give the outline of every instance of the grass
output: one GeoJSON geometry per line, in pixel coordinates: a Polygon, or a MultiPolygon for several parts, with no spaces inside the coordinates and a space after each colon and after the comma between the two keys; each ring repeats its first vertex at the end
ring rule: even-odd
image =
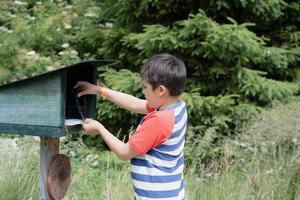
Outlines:
{"type": "MultiPolygon", "coordinates": [[[[220,160],[211,162],[210,166],[201,166],[201,174],[196,175],[195,171],[200,171],[190,167],[185,169],[186,193],[188,200],[236,200],[300,200],[300,194],[300,106],[300,102],[292,102],[286,105],[279,105],[272,109],[264,112],[254,121],[252,126],[236,138],[228,140],[223,147],[225,154],[220,160]]],[[[130,176],[130,166],[128,162],[118,160],[115,155],[108,151],[100,152],[94,149],[89,149],[77,142],[71,142],[65,139],[61,143],[61,152],[67,155],[71,159],[72,167],[72,181],[65,200],[89,199],[94,200],[123,200],[132,199],[132,186],[130,176]]],[[[6,160],[0,164],[0,200],[38,199],[38,154],[39,142],[34,142],[29,136],[18,140],[23,142],[18,151],[9,154],[2,150],[1,158],[6,160]]]]}
{"type": "Polygon", "coordinates": [[[300,200],[300,187],[299,189],[300,181],[299,177],[300,169],[299,165],[293,163],[293,156],[288,155],[283,159],[273,159],[272,156],[268,156],[263,159],[261,158],[252,158],[252,162],[239,160],[219,173],[215,174],[208,178],[199,178],[195,180],[195,176],[192,173],[187,176],[187,187],[189,199],[199,200],[198,199],[220,200],[218,199],[227,200],[237,199],[240,200],[293,200],[300,200]]]}
{"type": "Polygon", "coordinates": [[[38,162],[39,164],[37,150],[31,147],[33,146],[27,142],[20,145],[20,149],[14,149],[14,144],[12,139],[8,140],[6,139],[5,143],[11,143],[11,145],[1,144],[1,148],[0,155],[1,159],[0,166],[0,200],[14,200],[23,199],[27,200],[34,199],[38,199],[38,192],[39,177],[38,173],[39,167],[38,162]]]}
{"type": "Polygon", "coordinates": [[[68,146],[65,150],[65,153],[71,158],[72,168],[72,182],[67,195],[64,199],[70,199],[74,200],[81,199],[131,199],[132,194],[131,179],[130,181],[129,167],[130,167],[128,162],[118,160],[116,156],[110,152],[107,151],[103,152],[93,152],[93,150],[89,150],[86,148],[81,147],[75,152],[72,147],[68,146]]]}

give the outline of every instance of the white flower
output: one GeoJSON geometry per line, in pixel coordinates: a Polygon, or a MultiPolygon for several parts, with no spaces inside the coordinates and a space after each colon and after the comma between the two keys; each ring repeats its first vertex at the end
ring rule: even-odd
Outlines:
{"type": "Polygon", "coordinates": [[[94,161],[92,164],[93,167],[96,167],[100,164],[99,163],[98,161],[94,161]]]}
{"type": "Polygon", "coordinates": [[[296,144],[298,140],[296,139],[298,138],[293,138],[292,141],[295,145],[296,144]]]}
{"type": "Polygon", "coordinates": [[[242,147],[246,147],[249,146],[245,143],[237,141],[234,141],[234,145],[235,144],[242,147]]]}
{"type": "Polygon", "coordinates": [[[71,50],[71,54],[76,55],[78,55],[78,52],[75,50],[71,50]]]}
{"type": "Polygon", "coordinates": [[[0,30],[4,32],[8,32],[9,30],[7,27],[3,26],[2,27],[1,25],[0,30]]]}
{"type": "Polygon", "coordinates": [[[105,27],[109,28],[113,28],[113,24],[111,23],[106,22],[105,25],[105,27]]]}
{"type": "Polygon", "coordinates": [[[69,46],[69,44],[67,43],[65,43],[61,46],[64,48],[68,48],[69,46]]]}
{"type": "Polygon", "coordinates": [[[17,16],[15,14],[9,13],[8,12],[8,16],[12,18],[15,18],[17,16]]]}
{"type": "Polygon", "coordinates": [[[37,53],[33,50],[26,53],[26,54],[30,56],[35,56],[36,54],[37,53]]]}
{"type": "Polygon", "coordinates": [[[85,13],[84,16],[87,17],[97,17],[97,14],[96,13],[88,12],[89,13],[85,13]]]}
{"type": "Polygon", "coordinates": [[[94,160],[93,159],[93,157],[90,153],[88,156],[87,154],[86,161],[94,160]]]}
{"type": "Polygon", "coordinates": [[[58,53],[61,57],[62,56],[66,53],[63,51],[62,51],[58,53]]]}
{"type": "Polygon", "coordinates": [[[33,20],[37,19],[33,16],[28,16],[28,19],[33,21],[33,20]]]}
{"type": "Polygon", "coordinates": [[[72,157],[76,156],[76,153],[74,151],[70,151],[69,153],[72,157]]]}
{"type": "Polygon", "coordinates": [[[51,71],[55,69],[53,66],[48,66],[45,68],[49,71],[51,71]]]}
{"type": "Polygon", "coordinates": [[[269,175],[273,174],[274,170],[272,169],[268,170],[266,173],[269,175]]]}
{"type": "Polygon", "coordinates": [[[27,3],[25,2],[18,1],[14,1],[14,4],[17,5],[27,5],[27,3]]]}
{"type": "Polygon", "coordinates": [[[71,29],[73,27],[69,24],[66,24],[65,22],[64,27],[66,29],[71,29]]]}

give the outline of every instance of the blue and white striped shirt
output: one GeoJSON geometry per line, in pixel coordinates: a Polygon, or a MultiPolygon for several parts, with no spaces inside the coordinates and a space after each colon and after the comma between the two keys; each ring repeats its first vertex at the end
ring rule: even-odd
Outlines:
{"type": "MultiPolygon", "coordinates": [[[[136,157],[131,160],[131,172],[134,188],[134,196],[136,200],[151,200],[155,199],[172,200],[185,200],[184,179],[183,173],[184,161],[184,156],[183,151],[185,139],[185,135],[187,124],[187,117],[186,106],[184,102],[180,100],[177,104],[172,105],[163,110],[158,111],[154,111],[145,116],[135,134],[142,134],[138,132],[143,126],[152,125],[151,135],[155,135],[156,139],[153,141],[159,142],[154,147],[140,156],[136,157]],[[166,130],[160,130],[162,129],[168,129],[166,130]]],[[[135,144],[133,139],[131,146],[139,152],[138,144],[135,144]]]]}

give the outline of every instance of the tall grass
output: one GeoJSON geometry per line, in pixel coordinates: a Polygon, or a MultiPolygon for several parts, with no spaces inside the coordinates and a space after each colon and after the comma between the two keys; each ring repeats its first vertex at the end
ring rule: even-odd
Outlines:
{"type": "Polygon", "coordinates": [[[70,150],[68,153],[73,155],[71,157],[72,167],[73,173],[72,182],[67,195],[64,199],[73,199],[71,200],[88,199],[94,200],[99,199],[131,199],[132,195],[132,186],[129,171],[129,163],[127,162],[118,160],[116,156],[110,152],[106,151],[107,152],[95,153],[91,154],[91,151],[82,148],[79,151],[71,153],[70,150]]]}
{"type": "Polygon", "coordinates": [[[299,176],[300,172],[300,168],[299,164],[295,163],[295,155],[283,153],[280,158],[276,158],[272,155],[258,156],[249,157],[250,161],[241,159],[237,160],[217,173],[213,174],[202,174],[202,177],[195,178],[194,174],[189,172],[186,174],[187,184],[187,194],[190,199],[196,200],[200,199],[219,200],[234,200],[232,199],[242,200],[300,200],[300,181],[299,176]]]}
{"type": "Polygon", "coordinates": [[[38,188],[39,186],[39,159],[36,148],[32,148],[32,144],[24,143],[21,148],[14,145],[14,140],[10,139],[2,139],[1,145],[0,156],[1,160],[0,165],[0,200],[21,200],[38,199],[39,192],[38,188]]]}
{"type": "Polygon", "coordinates": [[[203,167],[200,174],[196,179],[194,171],[199,171],[191,167],[186,170],[187,186],[187,191],[189,199],[229,200],[233,199],[246,200],[300,200],[300,102],[292,102],[286,105],[279,105],[272,109],[262,112],[244,132],[236,138],[227,140],[223,147],[225,153],[219,161],[212,161],[210,166],[203,167]]]}
{"type": "MultiPolygon", "coordinates": [[[[262,113],[245,132],[235,138],[228,139],[222,147],[224,154],[220,160],[212,160],[209,165],[200,165],[200,170],[190,166],[185,168],[186,196],[190,200],[300,200],[300,103],[291,103],[262,113]]],[[[130,177],[130,166],[128,162],[118,160],[111,152],[100,152],[72,142],[61,141],[61,152],[69,156],[72,164],[72,182],[65,200],[125,200],[132,199],[133,189],[130,177]]],[[[38,199],[38,152],[39,144],[31,142],[31,146],[24,143],[21,149],[14,153],[8,150],[0,152],[1,159],[0,170],[0,200],[38,199]]],[[[196,157],[195,162],[199,163],[196,157]]]]}

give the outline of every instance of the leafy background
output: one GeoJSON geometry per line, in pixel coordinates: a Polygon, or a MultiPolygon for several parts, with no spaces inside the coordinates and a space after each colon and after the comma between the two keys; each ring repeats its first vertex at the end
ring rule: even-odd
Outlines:
{"type": "MultiPolygon", "coordinates": [[[[263,107],[270,107],[277,102],[284,101],[288,98],[299,95],[300,81],[300,50],[299,46],[300,36],[299,26],[300,22],[300,3],[296,0],[269,0],[263,1],[241,0],[234,1],[224,0],[197,1],[193,0],[180,1],[170,0],[165,1],[147,0],[105,0],[101,1],[85,0],[74,0],[16,1],[2,0],[0,11],[0,82],[4,83],[12,80],[26,77],[88,59],[119,59],[123,64],[99,70],[99,80],[108,87],[143,98],[139,74],[140,67],[146,59],[158,53],[167,52],[176,55],[185,62],[188,72],[188,80],[187,89],[182,95],[188,106],[189,125],[187,133],[186,160],[188,164],[193,163],[195,150],[202,163],[209,163],[225,154],[224,148],[220,148],[228,138],[237,136],[263,107]],[[205,140],[209,141],[203,146],[205,140]]],[[[126,140],[141,116],[125,111],[98,97],[97,104],[97,118],[110,130],[122,139],[126,140]]],[[[94,138],[83,138],[87,145],[105,148],[104,143],[94,138]]]]}

